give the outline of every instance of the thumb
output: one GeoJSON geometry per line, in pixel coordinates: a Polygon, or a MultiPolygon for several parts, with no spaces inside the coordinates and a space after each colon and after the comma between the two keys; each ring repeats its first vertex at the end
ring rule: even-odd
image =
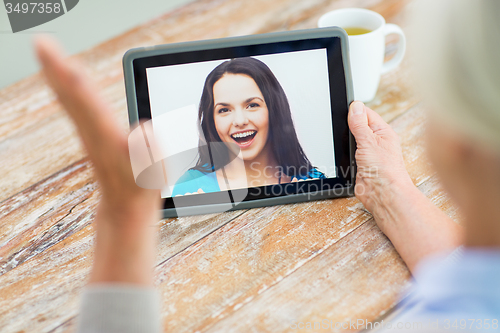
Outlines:
{"type": "Polygon", "coordinates": [[[348,118],[348,124],[350,129],[356,140],[358,140],[369,135],[373,134],[373,132],[369,126],[367,113],[365,105],[359,101],[355,101],[351,103],[348,118]]]}

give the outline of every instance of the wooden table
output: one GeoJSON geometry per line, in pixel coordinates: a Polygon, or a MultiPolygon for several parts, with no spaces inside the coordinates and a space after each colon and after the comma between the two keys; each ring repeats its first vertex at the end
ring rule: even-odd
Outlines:
{"type": "MultiPolygon", "coordinates": [[[[160,224],[160,236],[156,281],[163,298],[163,321],[166,332],[269,332],[292,331],[293,323],[329,320],[333,323],[359,319],[374,321],[397,305],[398,294],[408,288],[410,273],[389,241],[377,227],[372,217],[355,197],[163,220],[160,224]]],[[[75,129],[41,76],[37,74],[0,91],[0,273],[0,332],[60,332],[73,330],[78,313],[79,295],[86,282],[92,262],[94,235],[92,224],[99,195],[99,189],[92,175],[92,168],[79,142],[75,129]]],[[[365,7],[379,12],[389,21],[405,27],[406,20],[404,12],[410,1],[392,0],[251,0],[201,0],[176,10],[81,54],[75,56],[86,66],[107,100],[115,107],[117,120],[127,131],[127,116],[121,60],[125,51],[134,47],[184,41],[315,27],[318,17],[327,11],[343,7],[365,7]]],[[[456,219],[456,212],[443,193],[434,174],[425,158],[423,137],[424,115],[419,101],[411,91],[407,58],[399,69],[383,76],[377,98],[369,105],[387,120],[401,137],[406,164],[415,185],[447,213],[456,219]]]]}

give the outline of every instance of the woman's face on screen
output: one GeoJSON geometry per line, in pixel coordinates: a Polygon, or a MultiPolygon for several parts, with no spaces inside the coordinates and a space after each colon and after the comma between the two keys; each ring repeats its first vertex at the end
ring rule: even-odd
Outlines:
{"type": "Polygon", "coordinates": [[[263,96],[258,86],[252,78],[243,74],[226,74],[213,85],[214,104],[214,120],[216,129],[219,136],[223,142],[232,143],[238,145],[241,151],[244,160],[253,160],[263,151],[267,141],[269,128],[269,118],[268,109],[263,96]]]}

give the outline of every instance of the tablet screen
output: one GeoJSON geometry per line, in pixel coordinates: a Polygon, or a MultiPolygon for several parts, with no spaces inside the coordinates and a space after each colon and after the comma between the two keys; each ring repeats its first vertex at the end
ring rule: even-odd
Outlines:
{"type": "Polygon", "coordinates": [[[231,200],[238,196],[242,200],[293,194],[300,190],[309,192],[335,186],[345,186],[349,177],[341,167],[349,162],[342,158],[348,150],[346,118],[347,102],[339,38],[321,38],[314,40],[285,42],[170,54],[134,60],[134,66],[140,118],[152,119],[155,136],[163,150],[163,167],[167,185],[161,192],[166,208],[173,205],[172,198],[185,201],[186,205],[196,197],[204,196],[206,204],[220,201],[220,194],[231,192],[231,200]]]}

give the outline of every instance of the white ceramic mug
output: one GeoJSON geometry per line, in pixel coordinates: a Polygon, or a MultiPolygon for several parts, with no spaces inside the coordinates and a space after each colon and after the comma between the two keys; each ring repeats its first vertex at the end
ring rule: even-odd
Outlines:
{"type": "Polygon", "coordinates": [[[397,67],[403,59],[406,47],[406,41],[405,36],[401,28],[394,24],[386,24],[385,19],[379,14],[370,10],[359,8],[346,8],[329,12],[320,17],[318,24],[319,28],[334,26],[338,26],[342,28],[363,28],[371,31],[364,34],[348,36],[349,44],[350,60],[355,99],[365,102],[371,101],[375,97],[379,84],[381,74],[388,72],[397,67]],[[395,55],[391,60],[384,62],[385,52],[385,36],[395,33],[399,35],[398,49],[395,55]]]}

